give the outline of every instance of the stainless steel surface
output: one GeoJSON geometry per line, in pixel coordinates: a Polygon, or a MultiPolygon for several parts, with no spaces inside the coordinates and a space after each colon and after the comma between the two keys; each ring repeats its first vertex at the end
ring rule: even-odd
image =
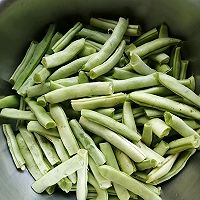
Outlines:
{"type": "MultiPolygon", "coordinates": [[[[95,0],[14,0],[0,0],[0,78],[5,80],[9,78],[15,68],[22,58],[29,42],[42,33],[46,25],[52,22],[60,21],[58,28],[64,32],[73,21],[79,20],[87,22],[90,16],[112,17],[116,17],[120,16],[129,17],[131,22],[136,23],[140,23],[146,29],[156,26],[164,21],[169,25],[172,35],[184,39],[184,48],[185,56],[191,60],[191,68],[190,73],[195,75],[197,82],[197,92],[200,91],[200,24],[200,1],[196,0],[123,0],[103,0],[99,1],[95,0]]],[[[33,192],[30,186],[33,180],[27,172],[22,173],[16,170],[9,153],[3,134],[0,132],[0,200],[37,200],[42,199],[47,200],[53,200],[76,199],[69,195],[59,192],[51,196],[45,195],[39,195],[33,192]]],[[[200,154],[198,151],[189,161],[187,165],[181,173],[168,182],[162,185],[163,192],[162,196],[164,200],[200,200],[200,154]]]]}

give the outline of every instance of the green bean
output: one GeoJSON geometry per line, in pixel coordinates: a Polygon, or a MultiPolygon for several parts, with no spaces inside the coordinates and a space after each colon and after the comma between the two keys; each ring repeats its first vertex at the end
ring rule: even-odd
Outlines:
{"type": "Polygon", "coordinates": [[[42,174],[46,174],[50,169],[49,165],[48,167],[44,160],[42,152],[35,139],[31,132],[27,131],[27,129],[23,127],[19,127],[19,130],[26,144],[27,145],[29,150],[30,150],[31,154],[32,155],[35,162],[40,170],[42,174]]]}
{"type": "Polygon", "coordinates": [[[158,76],[158,78],[162,85],[163,85],[178,95],[190,101],[196,105],[196,106],[200,107],[200,102],[199,104],[200,98],[198,95],[197,95],[191,90],[185,86],[181,84],[174,78],[170,76],[163,74],[159,73],[158,76]]]}
{"type": "Polygon", "coordinates": [[[77,36],[83,37],[89,39],[90,39],[103,44],[110,38],[110,34],[102,33],[104,32],[95,31],[90,29],[84,28],[82,28],[77,34],[77,36]]]}
{"type": "MultiPolygon", "coordinates": [[[[117,161],[115,157],[115,155],[110,144],[106,142],[100,144],[100,148],[106,158],[106,164],[118,170],[119,170],[119,167],[117,161]]],[[[117,184],[113,183],[114,188],[116,193],[119,198],[119,199],[124,200],[129,199],[130,197],[129,192],[124,188],[117,184]]]]}
{"type": "MultiPolygon", "coordinates": [[[[114,151],[117,161],[122,172],[126,173],[126,174],[130,175],[136,171],[136,168],[134,164],[131,160],[126,154],[119,150],[120,149],[115,148],[114,151]]],[[[118,168],[114,168],[118,170],[120,169],[118,168]]]]}
{"type": "Polygon", "coordinates": [[[41,83],[45,82],[45,81],[51,74],[51,72],[47,69],[43,67],[39,72],[35,73],[33,78],[35,83],[41,83]]]}
{"type": "Polygon", "coordinates": [[[152,149],[148,147],[143,143],[142,143],[140,140],[137,144],[138,147],[143,151],[147,158],[148,159],[152,159],[157,161],[158,165],[164,161],[165,159],[165,158],[161,156],[157,153],[152,150],[152,149]]]}
{"type": "Polygon", "coordinates": [[[86,150],[80,149],[82,150],[79,150],[77,155],[73,156],[73,157],[57,166],[47,173],[42,177],[38,180],[33,183],[32,186],[33,190],[38,193],[40,193],[42,192],[48,187],[55,184],[63,178],[71,174],[72,174],[83,166],[83,154],[84,154],[86,150]]]}
{"type": "Polygon", "coordinates": [[[97,197],[96,200],[108,200],[108,194],[107,190],[103,189],[100,188],[96,180],[93,175],[89,172],[88,173],[88,181],[95,189],[97,193],[97,197]]]}
{"type": "Polygon", "coordinates": [[[146,183],[150,183],[160,178],[168,173],[171,169],[179,154],[178,152],[177,154],[171,155],[166,158],[167,161],[159,167],[154,168],[148,175],[148,179],[147,179],[146,183]]]}
{"type": "Polygon", "coordinates": [[[140,181],[145,183],[147,179],[147,173],[143,171],[144,172],[138,171],[137,171],[133,173],[132,176],[134,178],[140,181]]]}
{"type": "Polygon", "coordinates": [[[97,147],[90,136],[85,132],[77,121],[73,119],[69,123],[72,130],[75,136],[83,146],[88,152],[89,154],[97,165],[101,165],[105,163],[106,162],[105,158],[103,154],[97,147]]]}
{"type": "Polygon", "coordinates": [[[27,126],[28,131],[33,132],[35,132],[43,136],[50,135],[48,136],[60,137],[58,132],[57,129],[53,128],[49,129],[45,129],[43,126],[42,127],[38,121],[30,121],[27,126]]]}
{"type": "Polygon", "coordinates": [[[110,129],[115,132],[122,135],[127,138],[134,141],[138,142],[141,138],[136,131],[131,129],[125,125],[116,121],[113,119],[109,117],[91,110],[82,109],[81,112],[81,116],[82,116],[92,121],[102,125],[103,126],[110,129]]]}
{"type": "Polygon", "coordinates": [[[31,110],[34,114],[37,119],[42,126],[47,129],[54,128],[56,127],[56,123],[54,121],[47,113],[43,107],[38,105],[36,101],[29,99],[31,98],[26,98],[25,100],[28,105],[29,106],[31,110]]]}
{"type": "Polygon", "coordinates": [[[17,95],[9,95],[11,96],[7,96],[0,99],[0,109],[3,108],[18,108],[19,106],[19,99],[17,95]]]}
{"type": "Polygon", "coordinates": [[[61,162],[56,152],[49,142],[48,141],[47,139],[35,133],[35,136],[41,148],[44,153],[44,154],[49,162],[50,162],[51,165],[55,165],[60,163],[61,162]]]}
{"type": "Polygon", "coordinates": [[[3,132],[6,138],[8,147],[9,147],[9,150],[11,154],[13,160],[15,164],[17,169],[25,170],[25,161],[20,151],[19,147],[17,143],[17,141],[11,126],[10,124],[3,124],[3,132]]]}
{"type": "Polygon", "coordinates": [[[161,72],[166,74],[171,71],[171,69],[167,64],[163,64],[159,65],[161,64],[157,64],[155,69],[157,70],[155,71],[161,72]]]}
{"type": "Polygon", "coordinates": [[[52,54],[53,52],[52,48],[56,43],[56,42],[60,40],[63,36],[60,32],[56,32],[54,36],[52,38],[50,44],[46,53],[48,54],[52,54]]]}
{"type": "Polygon", "coordinates": [[[141,140],[149,147],[151,145],[152,139],[152,128],[151,124],[147,122],[146,124],[145,122],[143,129],[142,136],[141,140]]]}
{"type": "Polygon", "coordinates": [[[127,56],[129,52],[136,48],[136,45],[132,43],[128,45],[127,45],[125,49],[125,53],[127,56]]]}
{"type": "MultiPolygon", "coordinates": [[[[117,21],[105,19],[103,18],[90,18],[90,25],[100,28],[104,30],[113,29],[116,27],[117,23],[117,21]]],[[[140,25],[128,25],[127,29],[125,33],[125,35],[130,36],[139,36],[141,33],[141,29],[140,25]]]]}
{"type": "Polygon", "coordinates": [[[173,45],[175,45],[181,41],[179,39],[171,38],[159,38],[157,39],[156,39],[152,41],[146,43],[142,45],[131,51],[130,52],[130,57],[132,54],[136,54],[142,58],[144,58],[148,56],[153,52],[154,54],[161,50],[162,52],[163,48],[167,48],[173,45]]]}
{"type": "Polygon", "coordinates": [[[168,63],[170,58],[167,54],[163,53],[158,53],[160,54],[154,54],[150,56],[150,59],[160,64],[167,64],[168,63]]]}
{"type": "Polygon", "coordinates": [[[137,126],[141,126],[142,124],[142,126],[150,120],[151,119],[146,116],[142,116],[144,115],[141,116],[135,119],[136,124],[137,126]]]}
{"type": "Polygon", "coordinates": [[[127,57],[123,55],[120,59],[118,63],[117,62],[117,66],[121,68],[128,64],[129,60],[127,57]]]}
{"type": "Polygon", "coordinates": [[[192,107],[185,104],[179,103],[175,101],[162,97],[156,95],[139,92],[133,92],[129,94],[129,98],[136,103],[137,103],[140,105],[151,107],[155,108],[159,110],[170,111],[177,114],[178,115],[189,117],[189,118],[200,119],[200,112],[192,107]]]}
{"type": "Polygon", "coordinates": [[[84,71],[79,71],[78,78],[79,84],[84,83],[88,83],[89,81],[88,77],[84,71]]]}
{"type": "Polygon", "coordinates": [[[15,84],[15,83],[19,76],[23,71],[26,67],[28,63],[32,57],[36,48],[38,44],[36,41],[32,41],[22,61],[18,66],[12,75],[9,80],[11,84],[15,84]]]}
{"type": "Polygon", "coordinates": [[[148,200],[152,199],[157,200],[161,200],[161,198],[156,194],[149,189],[146,185],[135,179],[126,174],[119,171],[109,166],[104,165],[99,167],[99,170],[102,175],[109,180],[110,180],[115,183],[119,184],[130,191],[137,195],[138,195],[144,199],[148,200]]]}
{"type": "Polygon", "coordinates": [[[179,78],[181,80],[186,78],[187,70],[189,62],[188,60],[181,60],[181,66],[179,78]]]}
{"type": "Polygon", "coordinates": [[[165,155],[169,148],[169,144],[162,140],[155,146],[155,148],[153,150],[160,155],[163,156],[165,155]]]}
{"type": "Polygon", "coordinates": [[[183,119],[183,120],[187,125],[193,129],[197,129],[200,128],[200,124],[195,121],[196,120],[187,119],[183,119]]]}
{"type": "Polygon", "coordinates": [[[52,50],[55,52],[57,52],[61,50],[67,46],[75,35],[81,30],[82,26],[83,25],[79,22],[77,22],[64,36],[53,45],[52,50]]]}
{"type": "Polygon", "coordinates": [[[89,73],[90,74],[90,78],[93,79],[94,79],[110,71],[119,61],[123,54],[124,48],[125,48],[125,44],[126,44],[124,40],[119,44],[119,45],[113,54],[103,63],[91,69],[89,73]]]}
{"type": "Polygon", "coordinates": [[[85,153],[82,155],[84,164],[83,167],[78,170],[77,171],[77,187],[76,194],[77,200],[86,200],[88,192],[87,184],[88,180],[88,153],[86,150],[85,153]]]}
{"type": "Polygon", "coordinates": [[[121,79],[119,80],[127,79],[135,77],[139,77],[142,76],[138,74],[133,72],[127,71],[122,68],[115,67],[112,71],[112,77],[115,79],[121,79]]]}
{"type": "Polygon", "coordinates": [[[55,105],[50,105],[50,113],[53,118],[55,121],[57,125],[58,131],[62,141],[70,156],[76,153],[77,153],[78,149],[79,149],[78,144],[69,125],[66,114],[65,113],[61,106],[54,104],[55,105]]]}
{"type": "Polygon", "coordinates": [[[159,83],[156,77],[157,76],[156,73],[151,74],[146,76],[135,77],[124,80],[115,80],[111,83],[113,83],[113,88],[114,92],[118,92],[132,90],[148,87],[155,86],[159,84],[159,83]]]}
{"type": "Polygon", "coordinates": [[[44,97],[44,96],[41,96],[37,98],[37,101],[38,105],[43,106],[41,107],[45,107],[47,104],[47,103],[44,97]]]}
{"type": "Polygon", "coordinates": [[[45,53],[49,45],[55,29],[55,25],[51,24],[46,34],[40,43],[36,47],[32,57],[29,61],[24,69],[20,74],[17,79],[13,87],[13,89],[18,90],[30,74],[34,69],[40,62],[41,59],[45,53]]]}
{"type": "Polygon", "coordinates": [[[112,89],[112,83],[106,82],[95,82],[91,83],[85,83],[67,87],[52,91],[44,95],[47,102],[52,103],[50,104],[57,103],[67,100],[74,99],[82,97],[92,96],[103,95],[107,95],[112,94],[113,90],[112,89]]]}
{"type": "Polygon", "coordinates": [[[71,103],[73,109],[77,111],[81,111],[83,109],[89,109],[106,108],[113,107],[119,104],[123,104],[126,98],[126,94],[122,93],[116,93],[116,94],[105,96],[98,97],[86,98],[76,100],[72,100],[71,103]]]}
{"type": "Polygon", "coordinates": [[[98,51],[102,48],[103,45],[99,43],[86,39],[86,40],[85,44],[89,45],[93,47],[98,51]]]}
{"type": "Polygon", "coordinates": [[[57,183],[60,189],[63,191],[67,193],[71,190],[72,186],[72,182],[66,177],[62,179],[57,183]]]}
{"type": "Polygon", "coordinates": [[[58,52],[51,55],[46,56],[42,58],[42,64],[47,68],[52,68],[63,64],[69,61],[75,57],[81,50],[83,47],[85,43],[85,39],[82,38],[82,39],[77,40],[73,42],[63,50],[58,52]]]}
{"type": "Polygon", "coordinates": [[[147,169],[155,168],[157,165],[157,161],[153,159],[147,159],[145,160],[140,163],[136,163],[136,166],[138,170],[143,171],[147,169]]]}
{"type": "Polygon", "coordinates": [[[195,80],[194,76],[192,76],[187,79],[179,80],[179,84],[180,83],[185,86],[192,90],[193,92],[195,89],[195,80]]]}
{"type": "Polygon", "coordinates": [[[176,47],[175,50],[173,58],[174,59],[170,62],[172,62],[172,67],[171,65],[172,69],[172,76],[177,79],[179,78],[181,66],[181,55],[180,53],[181,47],[176,47]]]}
{"type": "MultiPolygon", "coordinates": [[[[23,97],[20,97],[19,110],[20,111],[25,111],[25,109],[26,105],[23,97]]],[[[17,130],[19,126],[24,124],[24,120],[17,120],[16,125],[17,130]]],[[[10,114],[8,112],[10,111],[8,110],[7,109],[6,113],[3,114],[10,114]]],[[[12,117],[12,112],[11,115],[12,117]]]]}
{"type": "Polygon", "coordinates": [[[141,58],[136,54],[132,54],[131,56],[130,65],[132,66],[133,70],[142,75],[148,75],[156,72],[155,70],[151,68],[143,62],[141,58]]]}
{"type": "Polygon", "coordinates": [[[113,118],[115,109],[113,108],[99,108],[101,109],[97,109],[96,112],[100,113],[109,117],[113,118]]]}
{"type": "Polygon", "coordinates": [[[144,108],[144,109],[146,116],[152,119],[152,118],[156,118],[163,117],[164,112],[154,109],[150,108],[144,108]]]}
{"type": "Polygon", "coordinates": [[[79,53],[78,55],[79,57],[88,56],[93,54],[97,52],[96,48],[93,47],[89,45],[85,44],[83,48],[79,53]]]}
{"type": "Polygon", "coordinates": [[[155,28],[153,29],[152,29],[143,34],[134,41],[134,43],[136,46],[140,46],[157,38],[158,38],[158,32],[156,28],[155,28]]]}
{"type": "Polygon", "coordinates": [[[159,38],[167,38],[168,36],[168,26],[167,25],[163,23],[164,24],[161,24],[159,32],[159,38]]]}
{"type": "Polygon", "coordinates": [[[133,114],[131,106],[131,103],[127,101],[125,101],[123,105],[123,112],[122,121],[126,126],[132,130],[135,130],[133,131],[137,132],[137,130],[134,117],[133,114]]]}
{"type": "Polygon", "coordinates": [[[194,149],[191,149],[181,152],[177,160],[174,164],[170,171],[165,175],[158,179],[152,182],[152,184],[157,185],[168,180],[177,174],[183,169],[187,162],[190,157],[194,154],[196,150],[194,149]]]}
{"type": "Polygon", "coordinates": [[[104,127],[103,126],[88,120],[86,118],[82,117],[80,119],[80,123],[84,129],[85,129],[103,138],[114,146],[122,151],[126,154],[133,160],[136,162],[140,162],[144,160],[145,158],[145,156],[142,151],[138,147],[121,136],[118,135],[112,131],[104,127]]]}
{"type": "Polygon", "coordinates": [[[123,18],[119,18],[119,21],[116,26],[114,30],[113,31],[112,35],[110,37],[105,43],[98,53],[97,53],[90,59],[87,62],[84,66],[83,69],[87,71],[88,71],[97,66],[103,63],[114,51],[117,47],[121,41],[126,30],[128,25],[128,21],[127,20],[123,18]]]}
{"type": "Polygon", "coordinates": [[[172,128],[165,123],[165,122],[158,118],[156,118],[149,120],[148,124],[149,123],[151,125],[153,133],[158,136],[158,137],[162,139],[164,137],[168,135],[169,135],[169,133],[171,129],[172,128]]]}
{"type": "Polygon", "coordinates": [[[36,120],[36,118],[34,114],[30,111],[26,111],[10,108],[3,108],[1,111],[0,115],[3,117],[16,119],[27,120],[36,120]]]}

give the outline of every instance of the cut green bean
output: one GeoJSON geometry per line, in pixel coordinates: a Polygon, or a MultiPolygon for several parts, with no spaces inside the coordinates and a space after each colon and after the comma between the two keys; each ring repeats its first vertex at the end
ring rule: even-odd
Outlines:
{"type": "Polygon", "coordinates": [[[187,119],[183,119],[183,120],[187,125],[193,129],[197,129],[200,128],[200,124],[195,121],[196,120],[187,119]]]}
{"type": "Polygon", "coordinates": [[[98,51],[102,48],[103,45],[99,43],[86,39],[86,40],[85,44],[89,45],[93,47],[98,51]]]}
{"type": "Polygon", "coordinates": [[[112,186],[110,181],[109,181],[102,176],[99,172],[98,167],[95,163],[93,159],[92,159],[90,156],[88,160],[89,162],[89,166],[98,184],[101,189],[106,189],[112,186]]]}
{"type": "Polygon", "coordinates": [[[122,68],[115,67],[112,71],[112,77],[115,79],[124,80],[122,79],[127,79],[135,77],[137,77],[142,76],[138,74],[133,72],[127,71],[122,68]]]}
{"type": "Polygon", "coordinates": [[[152,182],[153,185],[157,185],[168,180],[179,173],[185,166],[189,158],[194,154],[196,150],[195,149],[191,149],[189,150],[188,150],[181,152],[178,158],[171,169],[167,174],[156,180],[152,182]]]}
{"type": "Polygon", "coordinates": [[[176,47],[175,50],[172,62],[172,67],[171,65],[172,69],[172,76],[177,79],[178,79],[180,75],[181,63],[181,55],[180,53],[181,47],[176,47]]]}
{"type": "Polygon", "coordinates": [[[129,101],[125,101],[123,105],[123,112],[122,121],[126,126],[132,130],[135,130],[133,131],[137,132],[137,130],[134,117],[133,114],[131,106],[131,103],[129,101]]]}
{"type": "MultiPolygon", "coordinates": [[[[23,97],[20,97],[19,110],[20,111],[25,111],[25,109],[26,105],[23,97]]],[[[16,124],[16,128],[20,127],[19,126],[24,124],[24,120],[17,120],[16,124]]],[[[7,114],[10,114],[7,112],[6,110],[7,114]]],[[[11,114],[12,116],[12,113],[11,114]]]]}
{"type": "Polygon", "coordinates": [[[61,162],[57,154],[54,149],[48,141],[47,139],[35,133],[35,136],[41,148],[44,153],[44,154],[49,162],[50,162],[51,165],[55,165],[60,163],[61,162]]]}
{"type": "Polygon", "coordinates": [[[165,120],[166,124],[170,126],[175,130],[181,135],[184,137],[186,137],[194,135],[198,136],[198,133],[190,127],[180,118],[175,115],[174,115],[169,112],[165,112],[164,115],[165,120]]]}
{"type": "Polygon", "coordinates": [[[116,121],[113,119],[109,117],[94,111],[90,110],[83,109],[82,111],[81,109],[81,116],[82,116],[92,121],[102,125],[103,126],[112,130],[119,134],[124,135],[122,136],[126,137],[131,140],[138,142],[141,138],[136,131],[131,129],[125,125],[116,121]]]}
{"type": "Polygon", "coordinates": [[[169,135],[169,133],[171,129],[171,127],[167,125],[164,121],[158,118],[156,118],[149,120],[148,124],[149,123],[151,125],[153,133],[158,136],[158,137],[162,139],[164,137],[168,135],[169,135]]]}
{"type": "Polygon", "coordinates": [[[144,172],[138,171],[137,171],[133,173],[132,176],[134,178],[140,181],[145,183],[147,179],[147,173],[143,171],[144,172]]]}
{"type": "Polygon", "coordinates": [[[144,115],[141,116],[135,119],[136,124],[137,126],[141,126],[142,124],[142,126],[150,120],[151,119],[146,116],[142,116],[144,115]]]}
{"type": "Polygon", "coordinates": [[[187,60],[181,60],[181,66],[179,78],[181,80],[186,78],[187,70],[189,63],[189,61],[187,60]]]}
{"type": "Polygon", "coordinates": [[[50,55],[51,54],[53,54],[53,52],[52,48],[58,40],[60,40],[63,36],[60,32],[56,32],[54,36],[52,38],[50,44],[46,53],[50,55]]]}
{"type": "Polygon", "coordinates": [[[124,48],[125,48],[125,44],[126,44],[124,40],[119,44],[119,45],[113,54],[103,63],[97,66],[90,70],[89,75],[90,73],[90,78],[93,79],[94,79],[110,71],[119,61],[123,54],[124,48]]]}
{"type": "Polygon", "coordinates": [[[156,118],[163,117],[164,112],[162,112],[162,111],[150,108],[144,108],[144,111],[147,116],[148,117],[152,119],[152,118],[156,118]]]}
{"type": "Polygon", "coordinates": [[[47,103],[44,97],[44,96],[41,96],[37,98],[37,101],[38,105],[43,106],[41,107],[45,107],[47,104],[47,103]]]}
{"type": "Polygon", "coordinates": [[[45,163],[42,152],[35,139],[31,132],[27,131],[27,129],[23,127],[19,127],[19,130],[26,144],[32,155],[35,162],[40,170],[42,174],[46,174],[50,169],[50,167],[45,163]]]}
{"type": "Polygon", "coordinates": [[[90,136],[85,132],[77,121],[73,119],[69,123],[72,130],[75,136],[83,146],[88,152],[89,154],[97,165],[102,165],[106,162],[105,158],[103,154],[97,147],[90,136]]]}
{"type": "Polygon", "coordinates": [[[72,174],[83,166],[83,153],[87,150],[80,149],[82,150],[79,150],[77,155],[73,156],[73,157],[57,166],[47,173],[42,177],[38,180],[33,183],[32,186],[33,190],[38,193],[40,193],[42,192],[48,187],[55,184],[63,178],[71,174],[72,174]]]}
{"type": "MultiPolygon", "coordinates": [[[[100,146],[101,151],[102,151],[106,158],[106,164],[118,170],[119,170],[119,167],[117,161],[115,157],[115,155],[110,144],[106,142],[105,143],[101,143],[100,146]]],[[[128,200],[130,198],[130,194],[129,193],[126,189],[115,183],[113,183],[113,186],[117,195],[120,200],[128,200]]]]}
{"type": "Polygon", "coordinates": [[[40,124],[38,121],[30,121],[27,126],[28,131],[33,132],[35,132],[43,136],[47,135],[56,137],[60,137],[58,132],[56,128],[46,129],[42,126],[40,124]]]}
{"type": "Polygon", "coordinates": [[[169,62],[170,58],[167,54],[163,53],[159,53],[161,54],[154,54],[150,56],[150,60],[151,59],[156,62],[160,64],[167,64],[169,62]]]}
{"type": "Polygon", "coordinates": [[[126,94],[122,93],[116,93],[116,94],[105,96],[98,97],[86,98],[76,100],[72,100],[71,103],[73,109],[77,111],[81,111],[83,109],[91,109],[104,108],[115,107],[116,105],[123,104],[126,98],[126,94]]]}
{"type": "Polygon", "coordinates": [[[179,154],[178,152],[177,154],[171,155],[166,158],[167,161],[161,166],[153,169],[148,175],[148,179],[147,179],[146,183],[150,183],[162,177],[168,173],[171,169],[179,154]]]}
{"type": "Polygon", "coordinates": [[[111,83],[113,83],[113,88],[114,92],[118,92],[125,91],[134,90],[144,88],[146,87],[157,86],[159,83],[156,77],[157,76],[156,73],[151,74],[146,76],[135,77],[124,80],[115,80],[111,83]]]}
{"type": "Polygon", "coordinates": [[[146,186],[146,185],[139,181],[126,174],[119,171],[109,166],[105,165],[99,167],[99,170],[102,175],[109,180],[115,183],[119,184],[130,191],[137,195],[138,195],[144,199],[148,200],[152,199],[157,200],[161,200],[161,198],[155,193],[147,187],[146,186]]]}
{"type": "Polygon", "coordinates": [[[185,104],[179,103],[175,101],[162,97],[156,95],[139,92],[133,92],[129,94],[129,98],[136,103],[137,103],[144,106],[151,107],[155,108],[159,110],[170,111],[177,114],[178,115],[185,116],[191,118],[193,118],[199,120],[200,118],[200,112],[194,108],[185,104]]]}
{"type": "Polygon", "coordinates": [[[91,132],[103,138],[114,146],[122,151],[126,154],[133,160],[136,162],[140,162],[144,160],[145,158],[145,156],[142,151],[138,147],[121,136],[118,135],[112,131],[104,127],[103,126],[88,120],[86,118],[82,117],[80,119],[80,123],[82,126],[82,127],[91,132]]]}
{"type": "Polygon", "coordinates": [[[109,34],[108,34],[101,32],[92,30],[90,29],[84,28],[80,30],[77,34],[77,36],[83,37],[89,39],[90,39],[103,44],[109,39],[111,35],[109,34]]]}
{"type": "Polygon", "coordinates": [[[156,72],[155,70],[151,68],[146,64],[143,61],[137,54],[132,54],[131,56],[130,65],[132,66],[133,70],[142,75],[148,75],[156,72]]]}
{"type": "Polygon", "coordinates": [[[61,50],[67,46],[76,34],[77,33],[81,30],[82,26],[83,25],[79,22],[77,22],[64,36],[53,45],[52,50],[55,52],[57,52],[61,50]]]}
{"type": "Polygon", "coordinates": [[[78,75],[78,78],[79,84],[84,83],[88,83],[89,81],[88,77],[84,71],[80,71],[78,75]]]}
{"type": "Polygon", "coordinates": [[[149,147],[151,145],[152,139],[152,128],[151,124],[147,122],[146,124],[145,122],[143,129],[142,136],[141,140],[149,147]]]}
{"type": "Polygon", "coordinates": [[[38,44],[36,41],[32,41],[25,55],[25,56],[22,61],[18,66],[12,75],[9,80],[11,84],[15,84],[15,83],[19,76],[23,71],[26,67],[26,66],[29,62],[33,55],[36,48],[38,44]]]}
{"type": "Polygon", "coordinates": [[[100,113],[109,117],[113,118],[115,109],[113,108],[99,108],[101,109],[97,109],[96,112],[100,113]]]}
{"type": "Polygon", "coordinates": [[[50,116],[48,113],[47,115],[47,113],[43,107],[38,105],[36,101],[29,99],[31,98],[26,98],[25,100],[28,105],[29,106],[31,110],[34,114],[37,119],[42,126],[47,129],[51,128],[55,128],[56,127],[56,123],[54,121],[50,116]]]}
{"type": "Polygon", "coordinates": [[[167,48],[173,45],[175,45],[181,41],[179,39],[171,38],[159,38],[152,41],[146,43],[142,45],[131,51],[130,52],[130,57],[132,54],[136,54],[142,58],[144,58],[152,54],[153,53],[159,53],[163,51],[163,48],[167,48]]]}
{"type": "Polygon", "coordinates": [[[128,64],[129,60],[126,56],[123,55],[120,59],[118,63],[117,62],[117,66],[121,67],[120,68],[124,67],[128,64]]]}
{"type": "Polygon", "coordinates": [[[36,120],[36,118],[34,114],[30,111],[26,111],[10,108],[3,108],[1,111],[0,115],[3,117],[15,119],[26,120],[30,121],[31,120],[36,120]]]}
{"type": "Polygon", "coordinates": [[[163,23],[164,24],[161,24],[159,32],[159,38],[167,38],[168,36],[168,26],[167,25],[163,23]]]}
{"type": "Polygon", "coordinates": [[[6,138],[8,147],[9,147],[9,150],[11,154],[13,160],[15,164],[17,169],[25,170],[25,161],[20,151],[19,147],[17,143],[17,141],[11,126],[10,124],[3,124],[3,132],[6,138]]]}
{"type": "MultiPolygon", "coordinates": [[[[120,149],[115,148],[114,151],[117,161],[122,172],[126,173],[126,174],[130,175],[136,171],[136,167],[135,166],[131,160],[126,154],[119,150],[120,149]]],[[[116,167],[115,169],[119,170],[119,168],[117,169],[116,167]]]]}
{"type": "Polygon", "coordinates": [[[97,52],[96,48],[93,47],[89,45],[85,44],[83,48],[79,53],[78,56],[83,57],[84,56],[88,56],[93,54],[97,52]]]}
{"type": "Polygon", "coordinates": [[[192,76],[187,79],[179,80],[179,84],[180,83],[185,86],[192,90],[193,92],[195,89],[195,80],[194,76],[192,76]]]}
{"type": "Polygon", "coordinates": [[[85,43],[85,39],[82,38],[82,39],[77,40],[73,42],[63,50],[58,52],[51,55],[46,56],[42,58],[42,64],[47,68],[52,68],[63,64],[69,61],[75,57],[81,50],[83,47],[85,43]]]}
{"type": "Polygon", "coordinates": [[[34,74],[34,78],[33,78],[35,83],[41,83],[45,82],[45,81],[51,74],[51,72],[47,69],[43,67],[40,71],[34,74]]]}
{"type": "Polygon", "coordinates": [[[66,177],[62,179],[57,183],[60,189],[63,191],[67,193],[71,190],[72,186],[72,182],[66,177]]]}
{"type": "Polygon", "coordinates": [[[163,64],[159,65],[161,64],[157,64],[155,69],[157,70],[155,71],[161,72],[166,74],[171,71],[171,69],[167,64],[163,64]]]}
{"type": "Polygon", "coordinates": [[[162,140],[155,146],[155,148],[153,150],[160,155],[163,156],[165,155],[169,148],[169,144],[162,140]]]}
{"type": "Polygon", "coordinates": [[[94,82],[92,83],[85,83],[67,87],[52,91],[44,95],[47,102],[51,103],[51,104],[60,102],[72,99],[76,99],[77,98],[90,96],[107,95],[112,94],[113,90],[112,87],[112,83],[106,82],[94,82]]]}
{"type": "Polygon", "coordinates": [[[53,119],[55,120],[58,130],[60,136],[62,141],[70,156],[76,153],[77,153],[78,149],[79,149],[78,144],[69,125],[67,117],[64,111],[61,106],[54,104],[53,106],[51,103],[50,108],[50,113],[53,119]]]}
{"type": "Polygon", "coordinates": [[[136,166],[138,170],[143,171],[147,169],[155,168],[157,165],[157,161],[153,159],[147,159],[145,160],[140,163],[136,163],[136,166]]]}
{"type": "MultiPolygon", "coordinates": [[[[114,29],[116,26],[117,25],[117,21],[105,19],[103,18],[90,18],[90,25],[97,27],[104,30],[114,29]]],[[[140,25],[128,25],[127,29],[125,33],[125,35],[130,36],[139,36],[141,33],[141,29],[140,25]]]]}
{"type": "Polygon", "coordinates": [[[134,41],[134,43],[136,46],[140,46],[157,38],[158,38],[158,32],[156,28],[155,28],[153,29],[152,29],[143,34],[134,41]]]}
{"type": "Polygon", "coordinates": [[[121,41],[126,30],[128,25],[128,21],[127,20],[123,18],[119,18],[119,20],[114,30],[113,31],[112,35],[110,37],[105,43],[98,53],[97,53],[90,59],[87,62],[84,66],[83,69],[87,71],[88,71],[97,66],[103,63],[114,51],[117,47],[121,41]]]}
{"type": "Polygon", "coordinates": [[[30,74],[35,68],[39,63],[41,59],[45,53],[49,45],[55,29],[55,25],[51,24],[46,34],[42,40],[37,46],[35,49],[34,53],[32,57],[27,64],[23,71],[18,77],[13,87],[16,90],[18,90],[30,74]]]}
{"type": "Polygon", "coordinates": [[[0,109],[3,108],[18,108],[19,106],[19,99],[17,95],[9,95],[11,96],[7,96],[0,99],[0,109]]]}

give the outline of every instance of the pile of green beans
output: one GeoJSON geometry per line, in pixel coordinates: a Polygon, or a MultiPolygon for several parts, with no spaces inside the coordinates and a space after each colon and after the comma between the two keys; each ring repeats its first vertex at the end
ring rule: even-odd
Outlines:
{"type": "Polygon", "coordinates": [[[79,21],[64,34],[55,31],[55,25],[51,25],[41,42],[32,41],[27,51],[24,58],[9,80],[17,94],[3,97],[0,100],[1,117],[15,119],[16,125],[3,123],[3,132],[16,168],[20,170],[28,170],[35,180],[31,188],[38,193],[46,192],[51,195],[57,187],[67,193],[76,192],[77,200],[95,199],[100,200],[108,200],[113,199],[126,200],[130,199],[161,200],[160,189],[157,185],[167,181],[182,170],[189,159],[200,147],[200,97],[195,92],[195,80],[193,76],[187,77],[187,70],[189,61],[182,58],[181,40],[169,36],[167,24],[162,25],[142,33],[140,25],[130,25],[128,19],[120,17],[118,21],[101,18],[90,18],[90,26],[86,27],[79,21]]]}

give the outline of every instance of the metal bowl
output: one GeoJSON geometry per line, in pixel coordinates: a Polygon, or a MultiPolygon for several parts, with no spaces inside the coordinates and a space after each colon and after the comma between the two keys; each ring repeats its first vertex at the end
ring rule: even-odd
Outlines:
{"type": "MultiPolygon", "coordinates": [[[[31,0],[0,0],[0,79],[8,80],[15,68],[23,57],[25,51],[31,41],[39,36],[47,24],[54,22],[59,22],[57,27],[61,30],[66,30],[68,25],[75,21],[79,20],[87,22],[90,16],[94,16],[109,17],[116,18],[120,16],[129,17],[130,22],[141,24],[143,28],[147,30],[160,24],[165,21],[170,26],[170,32],[174,37],[178,37],[185,41],[184,46],[185,57],[191,61],[190,68],[190,73],[196,77],[197,93],[200,91],[200,33],[200,1],[196,0],[147,0],[117,0],[103,0],[99,1],[95,0],[31,0]]],[[[22,173],[16,170],[7,147],[4,136],[0,132],[0,199],[5,200],[32,200],[75,199],[74,195],[69,195],[59,192],[57,192],[51,196],[44,194],[36,194],[30,187],[33,181],[32,177],[26,172],[22,173]]],[[[175,177],[162,185],[162,198],[165,200],[200,200],[200,154],[198,151],[189,161],[183,171],[175,177]]],[[[1,96],[6,91],[6,87],[0,85],[1,96]]]]}

